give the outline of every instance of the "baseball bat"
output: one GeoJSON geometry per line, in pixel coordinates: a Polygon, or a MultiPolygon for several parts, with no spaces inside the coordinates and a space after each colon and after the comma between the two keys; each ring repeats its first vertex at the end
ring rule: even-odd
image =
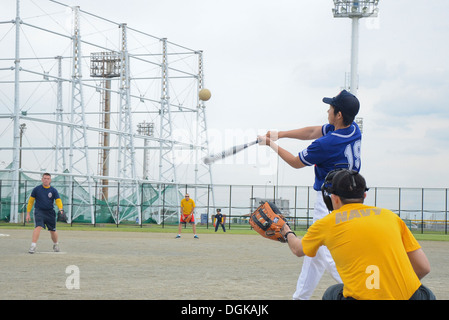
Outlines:
{"type": "Polygon", "coordinates": [[[207,156],[202,159],[205,164],[211,164],[218,160],[223,159],[227,157],[235,154],[253,145],[258,143],[258,140],[256,140],[245,144],[237,145],[218,153],[207,156]]]}

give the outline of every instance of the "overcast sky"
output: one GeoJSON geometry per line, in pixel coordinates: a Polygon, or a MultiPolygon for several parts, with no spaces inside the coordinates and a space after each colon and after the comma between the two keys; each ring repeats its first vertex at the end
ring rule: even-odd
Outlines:
{"type": "MultiPolygon", "coordinates": [[[[267,1],[263,0],[150,0],[146,1],[130,0],[59,0],[69,5],[79,5],[84,10],[118,22],[125,22],[131,27],[196,50],[204,50],[205,86],[211,90],[212,98],[207,104],[207,119],[210,132],[211,151],[218,151],[222,148],[254,139],[256,135],[271,129],[286,130],[312,125],[323,125],[327,120],[327,106],[321,101],[324,96],[331,97],[337,95],[344,84],[346,72],[350,72],[351,21],[343,18],[337,19],[332,16],[333,0],[308,1],[294,0],[267,1]]],[[[379,0],[379,18],[360,20],[359,47],[359,85],[358,96],[361,103],[360,117],[364,120],[362,147],[362,172],[371,186],[432,187],[449,187],[449,79],[449,0],[410,1],[402,0],[387,1],[379,0]]],[[[293,169],[282,163],[267,147],[255,146],[236,157],[214,165],[214,182],[240,184],[276,182],[288,185],[311,185],[313,181],[313,168],[293,169]]],[[[279,144],[295,154],[308,146],[310,142],[281,140],[279,144]]]]}

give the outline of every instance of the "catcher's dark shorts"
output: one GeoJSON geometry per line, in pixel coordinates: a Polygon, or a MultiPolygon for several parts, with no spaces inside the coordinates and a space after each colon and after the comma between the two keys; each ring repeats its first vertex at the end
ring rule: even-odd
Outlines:
{"type": "MultiPolygon", "coordinates": [[[[322,298],[324,300],[355,300],[351,297],[343,297],[343,284],[337,284],[328,288],[325,292],[322,298]]],[[[423,285],[421,285],[412,296],[409,300],[436,300],[436,298],[432,291],[423,285]]]]}
{"type": "Polygon", "coordinates": [[[41,227],[45,229],[48,229],[48,231],[56,231],[56,214],[54,210],[43,210],[35,208],[34,213],[34,218],[35,228],[40,226],[41,227]]]}

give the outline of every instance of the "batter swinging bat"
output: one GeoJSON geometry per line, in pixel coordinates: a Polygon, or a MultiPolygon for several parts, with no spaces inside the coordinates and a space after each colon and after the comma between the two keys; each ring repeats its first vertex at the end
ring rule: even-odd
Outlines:
{"type": "Polygon", "coordinates": [[[203,158],[203,162],[206,164],[211,164],[216,161],[227,157],[235,154],[253,145],[258,143],[258,140],[256,140],[245,144],[234,146],[233,147],[223,151],[203,158]]]}

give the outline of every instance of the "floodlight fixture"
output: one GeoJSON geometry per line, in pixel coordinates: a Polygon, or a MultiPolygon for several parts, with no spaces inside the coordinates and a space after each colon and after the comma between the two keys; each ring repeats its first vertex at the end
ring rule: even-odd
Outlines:
{"type": "Polygon", "coordinates": [[[334,0],[334,9],[332,10],[334,17],[339,18],[355,18],[374,17],[378,17],[378,8],[377,8],[379,0],[334,0]]]}
{"type": "Polygon", "coordinates": [[[369,17],[373,18],[378,16],[378,7],[379,0],[333,0],[334,4],[332,11],[335,18],[350,18],[352,21],[352,29],[351,52],[351,71],[349,91],[355,95],[357,95],[358,83],[358,75],[357,71],[358,61],[358,37],[359,39],[358,31],[359,19],[369,17]]]}

